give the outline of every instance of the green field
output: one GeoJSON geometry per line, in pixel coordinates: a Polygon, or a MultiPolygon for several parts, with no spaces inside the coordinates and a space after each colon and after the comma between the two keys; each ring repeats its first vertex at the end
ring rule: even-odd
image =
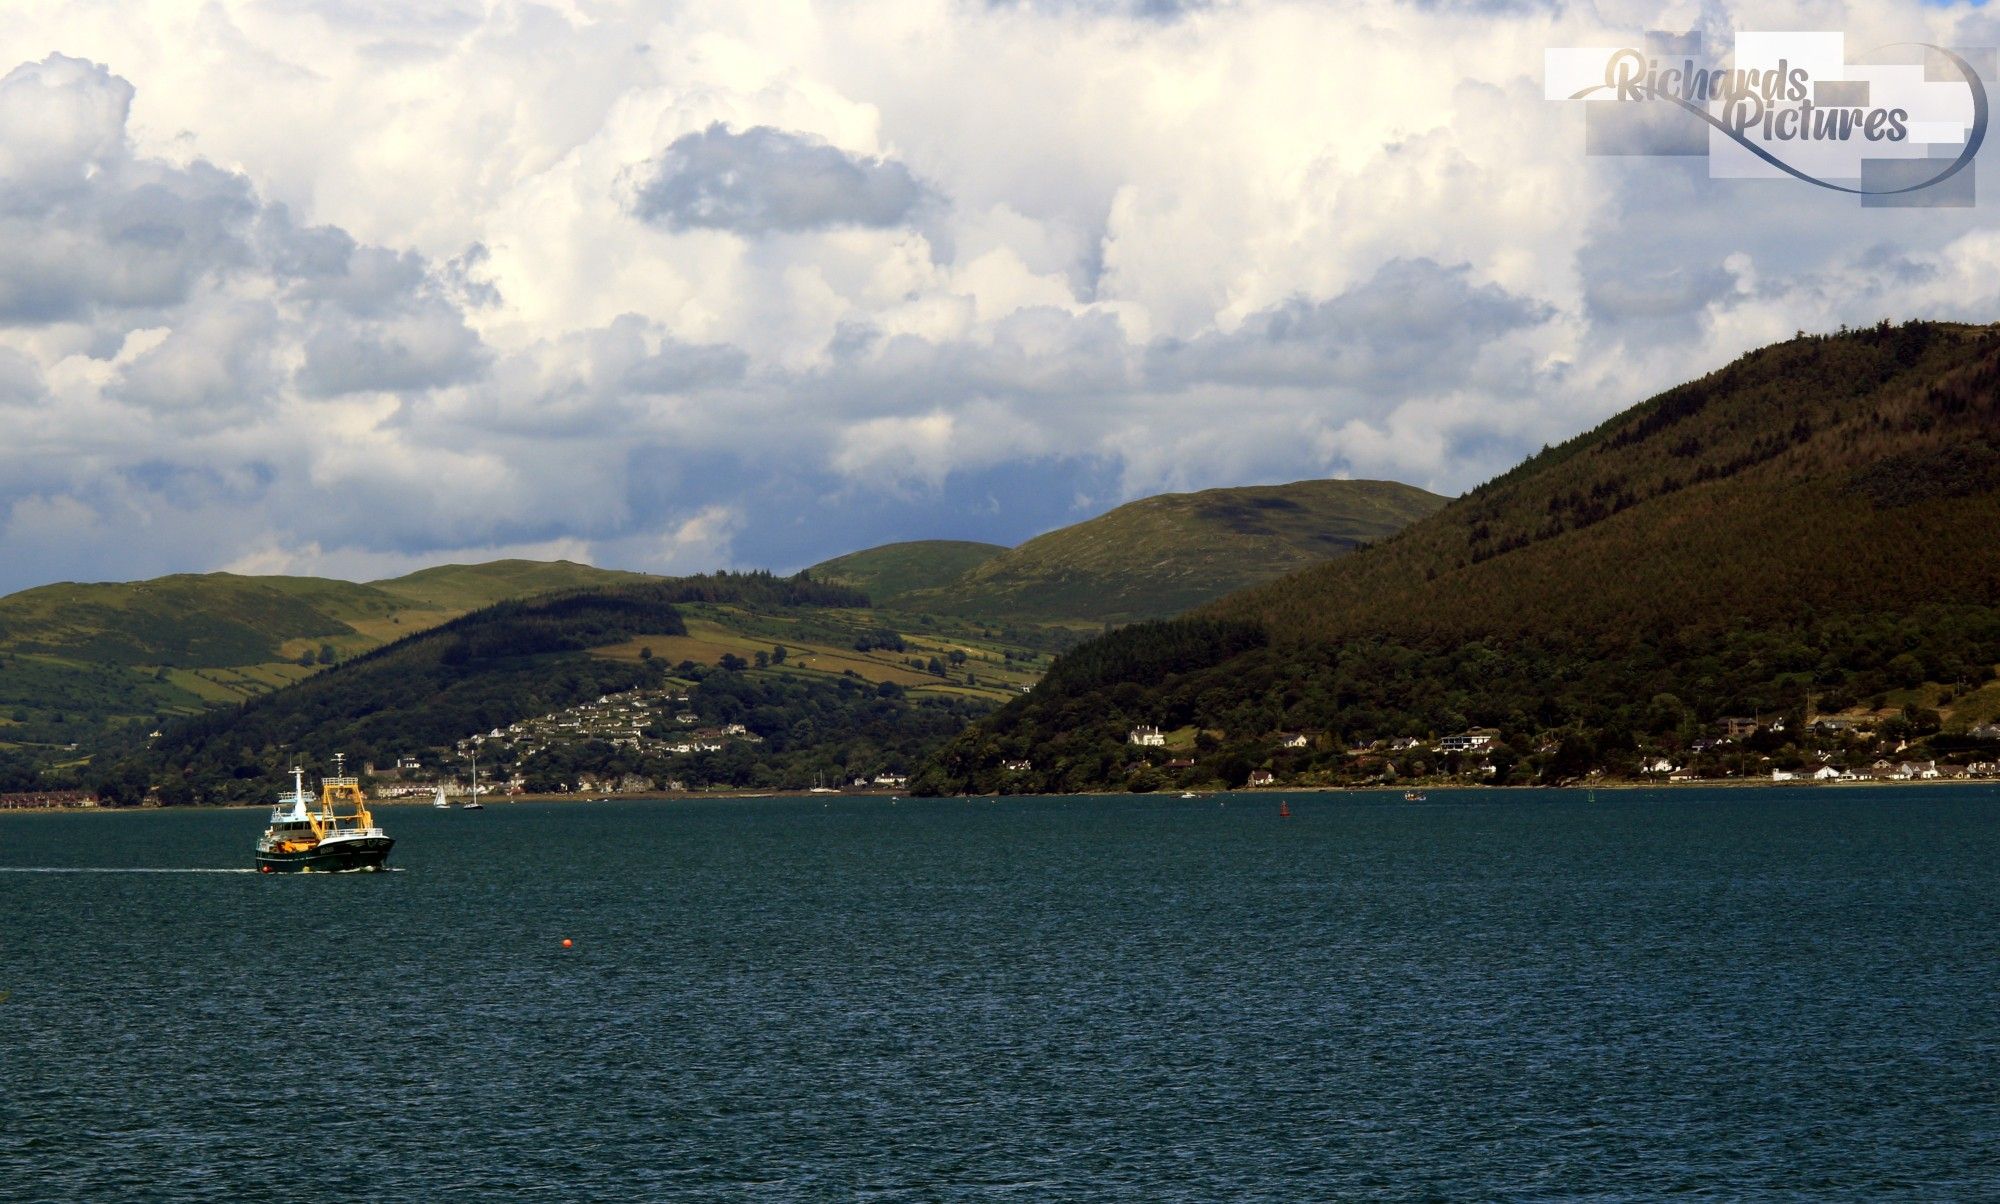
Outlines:
{"type": "Polygon", "coordinates": [[[971,541],[928,540],[900,542],[860,551],[817,564],[807,570],[814,578],[844,583],[867,592],[877,607],[894,607],[902,596],[912,591],[943,586],[994,557],[1008,551],[1005,546],[971,541]]]}

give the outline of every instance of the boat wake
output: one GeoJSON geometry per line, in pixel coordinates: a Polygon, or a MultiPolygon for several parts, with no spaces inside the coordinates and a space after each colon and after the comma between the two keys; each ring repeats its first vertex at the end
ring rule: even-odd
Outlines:
{"type": "MultiPolygon", "coordinates": [[[[63,874],[255,874],[260,872],[254,868],[160,867],[10,867],[0,866],[0,873],[63,874]]],[[[384,867],[380,872],[401,872],[401,870],[384,867]]],[[[333,877],[332,872],[312,876],[321,877],[333,877]]]]}

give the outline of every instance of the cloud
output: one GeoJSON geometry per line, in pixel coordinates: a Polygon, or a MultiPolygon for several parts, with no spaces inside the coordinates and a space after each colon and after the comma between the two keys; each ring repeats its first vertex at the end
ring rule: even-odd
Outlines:
{"type": "Polygon", "coordinates": [[[95,172],[115,165],[125,156],[125,125],[134,93],[131,83],[116,77],[101,65],[57,53],[37,62],[20,64],[0,80],[0,198],[10,208],[48,202],[83,186],[95,172]]]}
{"type": "Polygon", "coordinates": [[[462,382],[475,376],[487,365],[487,350],[477,335],[467,327],[461,314],[447,304],[435,300],[420,302],[391,317],[366,321],[343,316],[331,319],[316,328],[305,342],[305,361],[298,374],[301,387],[310,395],[329,396],[365,391],[419,391],[462,382]]]}
{"type": "MultiPolygon", "coordinates": [[[[1101,0],[813,6],[503,5],[342,0],[94,5],[22,0],[0,30],[0,586],[236,565],[379,575],[443,559],[546,552],[641,568],[800,565],[888,538],[965,536],[1011,543],[1146,492],[1329,475],[1392,476],[1453,493],[1641,398],[1791,331],[1922,315],[1987,319],[2000,305],[2000,245],[1979,210],[1873,211],[1793,183],[1709,180],[1696,163],[1586,157],[1582,113],[1540,97],[1543,47],[1600,44],[1660,23],[1645,6],[1101,0]]],[[[1845,24],[1851,45],[1991,42],[1989,17],[1902,3],[1800,16],[1789,26],[1845,24]]]]}
{"type": "Polygon", "coordinates": [[[1252,314],[1233,331],[1159,343],[1149,356],[1149,376],[1162,387],[1201,380],[1239,384],[1352,384],[1419,392],[1462,379],[1476,355],[1499,339],[1555,317],[1553,306],[1472,279],[1469,265],[1445,266],[1426,258],[1396,259],[1382,265],[1368,280],[1323,301],[1297,297],[1252,314]]]}
{"type": "Polygon", "coordinates": [[[760,126],[736,134],[719,122],[674,140],[659,158],[647,164],[632,207],[639,217],[674,230],[709,229],[732,231],[749,237],[830,229],[848,226],[882,228],[904,224],[933,197],[906,167],[892,160],[852,154],[811,136],[760,126]]]}

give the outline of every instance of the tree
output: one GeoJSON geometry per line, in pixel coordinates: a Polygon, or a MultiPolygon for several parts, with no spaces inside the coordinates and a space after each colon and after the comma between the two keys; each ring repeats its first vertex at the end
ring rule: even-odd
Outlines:
{"type": "Polygon", "coordinates": [[[318,663],[322,665],[333,665],[336,660],[336,652],[330,644],[322,644],[318,652],[318,663]]]}
{"type": "Polygon", "coordinates": [[[127,761],[113,768],[95,782],[94,792],[102,803],[112,806],[133,806],[143,802],[150,782],[143,767],[135,761],[127,761]]]}
{"type": "Polygon", "coordinates": [[[762,650],[757,650],[754,655],[754,660],[756,667],[760,669],[767,668],[770,663],[770,654],[762,650]]]}
{"type": "Polygon", "coordinates": [[[788,650],[783,644],[773,645],[770,655],[771,662],[775,664],[784,664],[788,656],[788,650]]]}
{"type": "Polygon", "coordinates": [[[654,654],[650,646],[642,646],[639,654],[641,661],[652,661],[654,654]]]}
{"type": "Polygon", "coordinates": [[[1231,789],[1240,788],[1246,784],[1252,768],[1247,758],[1240,753],[1232,752],[1218,759],[1214,766],[1217,776],[1231,789]]]}

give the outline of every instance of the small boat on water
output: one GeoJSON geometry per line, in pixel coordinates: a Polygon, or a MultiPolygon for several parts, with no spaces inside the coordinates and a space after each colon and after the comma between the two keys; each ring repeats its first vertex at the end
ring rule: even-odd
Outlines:
{"type": "Polygon", "coordinates": [[[1420,791],[1406,791],[1403,796],[1404,801],[1409,802],[1422,802],[1427,801],[1427,793],[1420,791]]]}
{"type": "Polygon", "coordinates": [[[440,784],[436,787],[434,800],[432,805],[436,809],[449,809],[450,805],[447,799],[444,786],[440,784]]]}
{"type": "Polygon", "coordinates": [[[395,841],[374,824],[357,778],[344,776],[344,755],[336,756],[336,775],[323,778],[317,805],[303,785],[303,768],[293,767],[294,790],[280,797],[271,814],[269,825],[256,844],[256,863],[260,873],[322,873],[381,870],[395,841]]]}
{"type": "Polygon", "coordinates": [[[461,809],[468,810],[483,810],[483,805],[479,799],[480,789],[478,780],[476,750],[471,756],[471,787],[467,802],[463,803],[461,809]]]}

